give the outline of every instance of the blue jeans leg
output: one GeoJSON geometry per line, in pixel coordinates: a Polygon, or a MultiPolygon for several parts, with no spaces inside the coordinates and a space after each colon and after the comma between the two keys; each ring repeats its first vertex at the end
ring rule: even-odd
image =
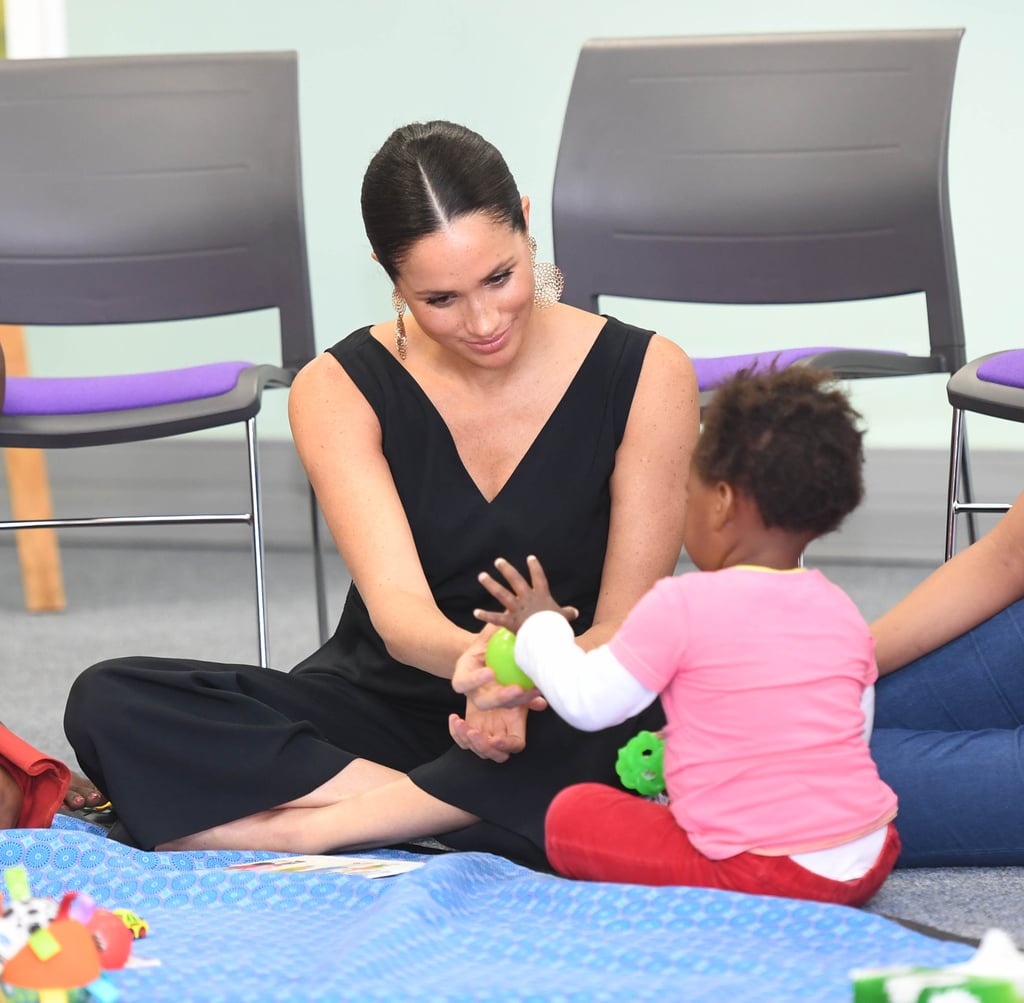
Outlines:
{"type": "Polygon", "coordinates": [[[1024,864],[1024,728],[949,732],[885,728],[874,731],[871,746],[881,777],[896,792],[899,802],[896,826],[903,844],[897,867],[1016,866],[1024,864]]]}
{"type": "Polygon", "coordinates": [[[1020,600],[972,630],[895,672],[880,679],[876,689],[876,727],[931,730],[968,730],[990,728],[1015,728],[1024,724],[1024,600],[1020,600]]]}
{"type": "Polygon", "coordinates": [[[898,866],[1024,865],[1024,599],[945,646],[879,681],[872,750],[882,778],[895,790],[900,802],[896,823],[904,846],[898,866]]]}

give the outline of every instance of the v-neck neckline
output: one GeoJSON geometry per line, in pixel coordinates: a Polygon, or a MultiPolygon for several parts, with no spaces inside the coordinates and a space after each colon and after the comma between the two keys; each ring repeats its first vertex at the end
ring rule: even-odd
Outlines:
{"type": "Polygon", "coordinates": [[[516,463],[509,475],[492,498],[488,499],[482,491],[463,460],[449,426],[432,399],[408,370],[387,348],[367,331],[368,337],[384,354],[391,365],[397,368],[434,415],[445,432],[452,451],[463,474],[483,503],[490,506],[496,503],[510,488],[563,407],[565,402],[579,382],[605,333],[608,321],[606,316],[604,322],[573,376],[547,418],[516,463]]]}

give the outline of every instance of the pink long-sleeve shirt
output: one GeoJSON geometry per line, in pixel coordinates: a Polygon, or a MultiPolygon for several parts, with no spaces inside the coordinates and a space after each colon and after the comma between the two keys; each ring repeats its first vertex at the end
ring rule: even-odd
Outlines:
{"type": "Polygon", "coordinates": [[[643,687],[660,693],[667,720],[664,769],[672,812],[695,846],[712,860],[747,851],[786,856],[838,845],[881,827],[896,815],[896,796],[879,776],[865,739],[861,695],[877,678],[871,633],[851,598],[814,569],[785,572],[739,566],[712,573],[693,573],[660,581],[638,604],[608,647],[643,687]]]}

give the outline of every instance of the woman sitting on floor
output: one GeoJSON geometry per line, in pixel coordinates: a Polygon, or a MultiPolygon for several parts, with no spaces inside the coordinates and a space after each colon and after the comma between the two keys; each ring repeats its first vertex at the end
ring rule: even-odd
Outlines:
{"type": "Polygon", "coordinates": [[[452,123],[435,122],[398,128],[371,160],[361,189],[363,217],[372,252],[394,285],[392,319],[359,329],[304,367],[291,388],[289,410],[296,445],[353,582],[334,637],[289,673],[195,660],[135,657],[116,658],[89,669],[73,684],[64,723],[83,770],[111,796],[122,828],[111,833],[149,849],[245,848],[304,852],[383,845],[436,834],[457,848],[489,850],[545,867],[543,821],[549,802],[563,786],[613,776],[616,750],[638,727],[661,727],[660,707],[618,730],[589,736],[576,731],[551,714],[482,710],[453,693],[450,681],[456,660],[482,628],[472,612],[486,597],[476,573],[501,553],[520,562],[529,552],[542,555],[556,589],[577,607],[581,643],[589,647],[605,641],[644,592],[673,569],[681,548],[681,498],[698,425],[698,394],[694,369],[680,347],[649,332],[557,302],[560,286],[553,266],[533,262],[529,201],[521,195],[501,154],[478,134],[452,123]],[[454,712],[465,725],[453,743],[448,720],[454,712]]]}

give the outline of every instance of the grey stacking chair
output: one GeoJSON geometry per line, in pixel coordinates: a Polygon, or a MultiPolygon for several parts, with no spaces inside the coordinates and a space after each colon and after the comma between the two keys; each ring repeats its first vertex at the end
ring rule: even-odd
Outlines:
{"type": "MultiPolygon", "coordinates": [[[[766,345],[763,352],[694,358],[703,404],[723,378],[745,366],[801,364],[834,371],[842,380],[956,372],[967,360],[948,194],[947,159],[951,102],[962,29],[591,40],[580,51],[564,119],[553,190],[553,236],[556,261],[566,275],[565,302],[595,310],[601,295],[696,303],[775,304],[838,302],[924,293],[929,337],[865,349],[766,345]]],[[[965,465],[962,479],[967,497],[971,490],[965,465]]]]}
{"type": "MultiPolygon", "coordinates": [[[[602,295],[700,303],[765,304],[832,302],[925,293],[929,341],[911,355],[890,344],[875,350],[815,348],[798,359],[849,379],[956,371],[966,360],[947,183],[948,132],[954,77],[962,29],[946,30],[592,40],[580,52],[562,129],[553,193],[553,233],[556,259],[566,276],[565,301],[593,310],[602,295]]],[[[697,369],[705,391],[735,368],[723,354],[697,369]]],[[[790,346],[766,346],[767,357],[790,346]]]]}
{"type": "MultiPolygon", "coordinates": [[[[259,362],[229,360],[117,377],[9,377],[0,422],[0,447],[67,448],[147,440],[244,422],[248,472],[248,511],[235,513],[74,517],[0,522],[0,529],[238,522],[250,526],[255,576],[259,663],[269,664],[256,421],[265,387],[285,387],[315,352],[302,202],[296,54],[270,53],[123,57],[0,62],[0,323],[38,326],[140,324],[155,346],[173,336],[173,326],[152,323],[277,309],[280,334],[280,357],[259,362]]],[[[319,627],[327,633],[316,502],[310,491],[319,627]]]]}
{"type": "Polygon", "coordinates": [[[970,501],[960,499],[960,483],[968,460],[966,443],[963,434],[964,415],[967,411],[1016,422],[1024,422],[1024,350],[1013,349],[995,352],[973,360],[953,374],[947,384],[947,396],[953,409],[946,519],[946,538],[945,559],[949,559],[955,553],[957,518],[963,514],[1006,512],[1010,507],[1009,503],[970,501]]]}

